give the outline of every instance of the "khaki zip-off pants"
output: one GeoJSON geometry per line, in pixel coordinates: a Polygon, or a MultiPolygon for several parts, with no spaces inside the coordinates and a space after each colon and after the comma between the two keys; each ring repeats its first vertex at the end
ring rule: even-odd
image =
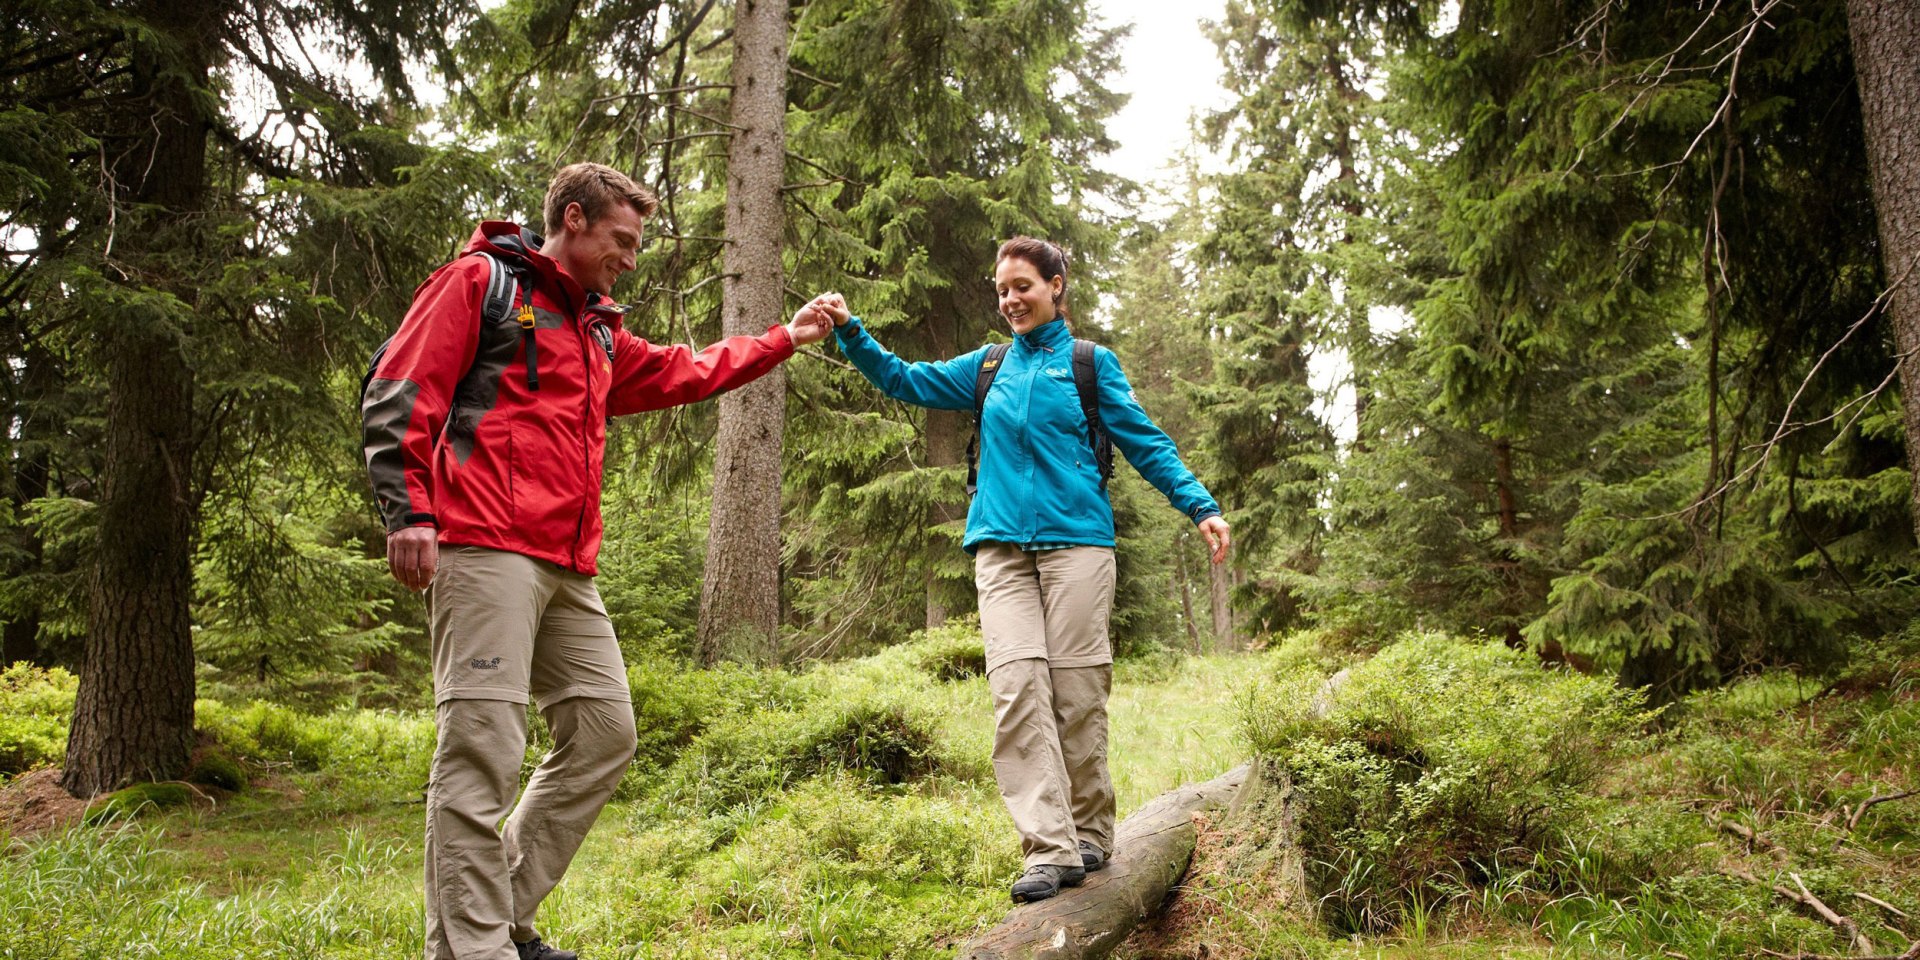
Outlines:
{"type": "Polygon", "coordinates": [[[590,578],[519,554],[464,546],[442,546],[438,571],[427,595],[434,666],[437,738],[427,796],[425,878],[427,960],[518,960],[514,944],[535,938],[534,912],[563,876],[582,841],[619,782],[635,750],[636,731],[623,662],[608,617],[590,578]],[[515,804],[514,800],[526,744],[526,705],[532,695],[555,740],[515,804]]]}
{"type": "Polygon", "coordinates": [[[1008,544],[986,543],[976,551],[976,581],[996,722],[993,757],[996,782],[1021,838],[1025,865],[1079,865],[1078,840],[1111,853],[1116,798],[1107,766],[1107,704],[1113,675],[1108,623],[1114,587],[1113,549],[1089,546],[1027,552],[1008,544]]]}

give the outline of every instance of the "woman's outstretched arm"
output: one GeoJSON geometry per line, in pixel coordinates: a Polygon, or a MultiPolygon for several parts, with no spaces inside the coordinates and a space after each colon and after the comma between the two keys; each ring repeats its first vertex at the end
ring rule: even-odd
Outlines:
{"type": "Polygon", "coordinates": [[[816,297],[812,303],[831,317],[835,324],[835,337],[843,354],[881,392],[894,399],[924,407],[948,410],[973,410],[974,392],[984,348],[945,361],[911,362],[902,360],[884,348],[866,330],[858,317],[852,316],[841,296],[835,292],[816,297]]]}

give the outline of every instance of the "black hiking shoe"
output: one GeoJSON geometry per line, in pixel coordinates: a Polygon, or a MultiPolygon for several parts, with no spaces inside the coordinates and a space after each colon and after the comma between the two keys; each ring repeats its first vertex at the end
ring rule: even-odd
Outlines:
{"type": "Polygon", "coordinates": [[[1017,903],[1033,902],[1050,898],[1058,894],[1061,888],[1077,886],[1084,881],[1086,874],[1082,867],[1050,864],[1040,864],[1027,869],[1011,888],[1012,900],[1017,903]]]}
{"type": "Polygon", "coordinates": [[[525,943],[515,942],[519,960],[578,960],[577,952],[558,949],[544,943],[539,937],[525,943]]]}
{"type": "Polygon", "coordinates": [[[1104,869],[1110,855],[1084,839],[1077,843],[1082,862],[1084,871],[1090,873],[1104,869]]]}

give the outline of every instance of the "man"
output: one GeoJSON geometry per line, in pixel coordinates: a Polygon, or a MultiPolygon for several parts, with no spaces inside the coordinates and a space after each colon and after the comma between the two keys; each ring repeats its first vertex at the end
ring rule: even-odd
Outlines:
{"type": "Polygon", "coordinates": [[[809,308],[759,337],[734,337],[701,351],[652,345],[621,328],[622,308],[607,297],[617,277],[631,269],[655,197],[614,169],[584,162],[559,171],[543,204],[547,240],[507,222],[481,223],[462,255],[423,283],[398,331],[376,357],[363,399],[364,454],[388,532],[387,555],[392,576],[411,589],[425,591],[430,624],[437,734],[426,809],[426,957],[430,960],[572,960],[577,954],[544,945],[533,924],[536,907],[557,883],[633,756],[635,729],[625,671],[613,629],[593,582],[602,529],[600,502],[607,417],[698,401],[756,378],[831,330],[831,320],[809,308]],[[542,712],[555,740],[515,807],[529,696],[542,712]]]}

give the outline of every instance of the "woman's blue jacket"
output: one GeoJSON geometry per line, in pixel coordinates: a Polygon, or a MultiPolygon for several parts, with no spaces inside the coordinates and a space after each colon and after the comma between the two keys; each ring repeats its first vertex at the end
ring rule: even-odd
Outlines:
{"type": "MultiPolygon", "coordinates": [[[[1071,359],[1073,338],[1064,321],[1057,319],[1016,337],[986,395],[982,416],[977,492],[970,505],[963,547],[970,553],[982,542],[1003,542],[1031,549],[1077,545],[1114,546],[1114,522],[1074,383],[1071,359]]],[[[1195,524],[1221,512],[1217,503],[1181,460],[1175,443],[1143,412],[1113,352],[1098,346],[1095,351],[1100,415],[1113,442],[1132,466],[1195,524]]],[[[835,330],[840,350],[881,392],[897,400],[935,409],[973,411],[975,387],[986,346],[947,361],[908,363],[881,347],[855,317],[835,330]]]]}

